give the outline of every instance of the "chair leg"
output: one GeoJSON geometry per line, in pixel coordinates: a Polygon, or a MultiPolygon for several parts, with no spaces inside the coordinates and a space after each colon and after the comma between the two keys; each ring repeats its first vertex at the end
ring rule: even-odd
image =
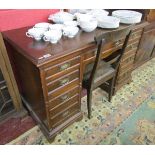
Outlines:
{"type": "Polygon", "coordinates": [[[108,101],[111,102],[111,99],[114,93],[114,88],[115,80],[115,76],[110,80],[109,84],[109,88],[108,101]]]}
{"type": "Polygon", "coordinates": [[[92,91],[93,90],[89,89],[87,91],[87,102],[88,116],[89,120],[91,118],[91,114],[92,110],[91,112],[92,100],[92,91]]]}

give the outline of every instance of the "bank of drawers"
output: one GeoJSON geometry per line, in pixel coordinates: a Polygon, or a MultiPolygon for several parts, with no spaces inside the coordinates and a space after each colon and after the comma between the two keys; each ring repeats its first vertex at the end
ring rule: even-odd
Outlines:
{"type": "Polygon", "coordinates": [[[124,85],[125,84],[130,82],[131,80],[131,73],[133,69],[133,65],[135,57],[136,52],[138,47],[142,32],[143,32],[143,28],[137,28],[139,29],[132,30],[132,32],[130,36],[128,44],[124,54],[122,57],[120,64],[117,78],[116,83],[116,85],[117,89],[124,85]]]}
{"type": "MultiPolygon", "coordinates": [[[[112,52],[117,50],[118,49],[123,45],[124,39],[121,39],[121,40],[115,42],[107,43],[106,46],[105,44],[103,49],[102,56],[100,57],[104,58],[109,56],[112,52]]],[[[84,66],[94,61],[95,59],[96,48],[94,48],[88,51],[86,52],[88,53],[84,53],[84,66]]]]}
{"type": "Polygon", "coordinates": [[[45,67],[44,70],[45,80],[44,78],[45,83],[44,87],[44,91],[46,91],[47,101],[46,103],[47,111],[49,118],[49,122],[50,128],[54,128],[58,126],[69,119],[71,117],[80,112],[80,99],[79,93],[80,89],[79,85],[80,81],[80,57],[78,56],[73,57],[67,56],[60,60],[53,62],[45,67]]]}

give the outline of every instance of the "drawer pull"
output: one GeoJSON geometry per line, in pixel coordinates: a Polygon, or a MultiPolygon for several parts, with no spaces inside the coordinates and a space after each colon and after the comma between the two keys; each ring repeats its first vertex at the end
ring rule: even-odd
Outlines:
{"type": "Polygon", "coordinates": [[[69,97],[68,95],[64,95],[60,98],[64,101],[66,100],[70,98],[69,97]]]}
{"type": "Polygon", "coordinates": [[[67,111],[63,113],[62,116],[65,117],[69,114],[69,111],[67,111]]]}
{"type": "Polygon", "coordinates": [[[68,83],[69,83],[69,78],[64,78],[66,79],[60,80],[60,85],[62,86],[68,83]]]}
{"type": "Polygon", "coordinates": [[[115,45],[116,47],[120,45],[120,41],[116,41],[118,42],[115,42],[115,45]]]}
{"type": "Polygon", "coordinates": [[[60,66],[60,71],[66,70],[69,66],[70,68],[70,63],[66,63],[60,66]]]}
{"type": "Polygon", "coordinates": [[[135,34],[133,34],[133,38],[136,38],[138,36],[135,34]]]}
{"type": "Polygon", "coordinates": [[[134,47],[133,45],[130,45],[130,46],[131,51],[134,47]]]}

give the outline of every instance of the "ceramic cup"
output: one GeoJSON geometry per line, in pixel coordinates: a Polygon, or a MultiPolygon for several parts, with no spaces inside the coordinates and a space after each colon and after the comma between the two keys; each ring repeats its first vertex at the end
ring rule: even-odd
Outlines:
{"type": "Polygon", "coordinates": [[[34,28],[40,28],[46,30],[48,30],[50,24],[45,22],[41,22],[43,23],[38,23],[34,25],[34,28]]]}
{"type": "Polygon", "coordinates": [[[46,31],[44,34],[43,40],[46,41],[50,42],[54,44],[55,44],[61,39],[62,33],[61,31],[55,30],[48,30],[50,31],[46,31]]]}
{"type": "Polygon", "coordinates": [[[72,38],[78,33],[79,29],[78,27],[72,26],[65,26],[63,29],[63,35],[67,37],[72,38]]]}
{"type": "Polygon", "coordinates": [[[49,30],[55,30],[62,31],[62,30],[64,26],[63,24],[50,24],[49,26],[49,30]]]}
{"type": "Polygon", "coordinates": [[[41,28],[42,29],[38,28],[33,28],[29,29],[26,33],[26,36],[29,37],[34,38],[36,40],[41,40],[45,32],[45,30],[41,28]]]}
{"type": "Polygon", "coordinates": [[[64,24],[66,26],[76,26],[74,27],[78,26],[78,22],[76,21],[65,21],[64,24]]]}

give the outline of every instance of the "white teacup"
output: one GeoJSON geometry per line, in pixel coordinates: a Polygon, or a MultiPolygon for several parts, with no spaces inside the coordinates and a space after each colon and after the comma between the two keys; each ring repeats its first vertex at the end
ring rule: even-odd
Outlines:
{"type": "Polygon", "coordinates": [[[78,33],[79,29],[78,27],[72,26],[65,26],[63,29],[63,35],[68,37],[71,38],[72,38],[78,33]]]}
{"type": "Polygon", "coordinates": [[[54,44],[58,42],[61,38],[62,34],[62,32],[58,30],[49,30],[51,31],[46,31],[44,34],[43,40],[46,41],[48,41],[54,44]]]}
{"type": "Polygon", "coordinates": [[[75,15],[79,24],[79,22],[87,21],[91,21],[93,18],[93,16],[88,14],[86,14],[76,13],[75,15]]]}
{"type": "Polygon", "coordinates": [[[76,21],[65,21],[64,24],[66,26],[76,26],[74,27],[78,26],[78,22],[76,21]]]}
{"type": "Polygon", "coordinates": [[[36,40],[41,40],[42,36],[43,37],[45,30],[44,29],[36,28],[32,28],[30,29],[26,32],[26,36],[29,37],[34,38],[36,40]]]}
{"type": "Polygon", "coordinates": [[[57,30],[62,31],[62,30],[64,26],[63,24],[50,24],[49,26],[49,30],[57,30]]]}
{"type": "Polygon", "coordinates": [[[45,22],[41,22],[43,23],[39,23],[35,24],[34,28],[41,28],[47,30],[48,30],[50,24],[45,22]]]}

